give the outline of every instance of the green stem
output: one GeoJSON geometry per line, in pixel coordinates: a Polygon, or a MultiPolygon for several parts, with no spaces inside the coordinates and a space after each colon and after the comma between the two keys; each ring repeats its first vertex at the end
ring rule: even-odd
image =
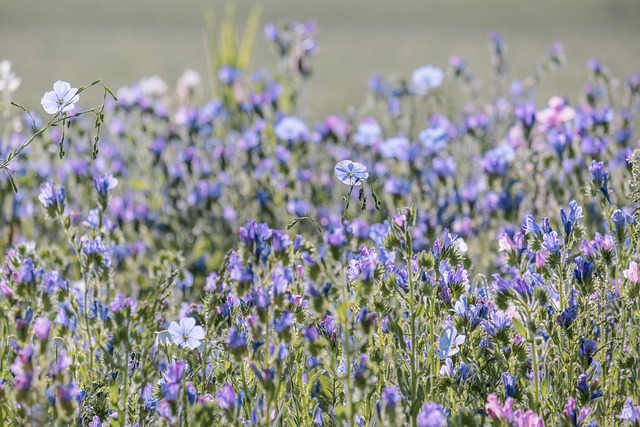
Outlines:
{"type": "MultiPolygon", "coordinates": [[[[411,384],[411,401],[410,405],[412,408],[417,398],[417,387],[416,364],[416,346],[415,298],[415,294],[412,267],[411,268],[412,252],[411,248],[407,244],[406,257],[408,276],[409,295],[410,301],[409,303],[410,307],[410,325],[411,347],[411,353],[410,360],[411,364],[410,368],[411,384]]],[[[412,411],[411,416],[411,423],[412,427],[415,427],[417,423],[417,414],[412,411]]]]}
{"type": "Polygon", "coordinates": [[[69,228],[65,223],[62,212],[58,212],[57,216],[61,223],[69,243],[73,249],[77,259],[82,279],[84,282],[85,289],[84,294],[84,311],[83,316],[85,323],[85,332],[87,333],[89,348],[89,363],[91,372],[93,372],[93,342],[90,324],[88,315],[89,311],[88,307],[88,303],[89,281],[82,260],[80,250],[72,236],[69,228]]]}
{"type": "Polygon", "coordinates": [[[350,354],[351,352],[349,338],[349,325],[348,312],[349,308],[348,304],[346,276],[342,276],[345,277],[341,291],[342,293],[342,303],[344,310],[340,310],[340,320],[343,326],[343,340],[346,378],[345,378],[347,409],[348,423],[349,427],[353,427],[354,420],[351,383],[351,365],[350,354]]]}
{"type": "Polygon", "coordinates": [[[538,407],[539,398],[540,394],[539,373],[539,368],[538,364],[537,351],[535,341],[535,337],[532,337],[530,344],[531,344],[531,350],[533,370],[533,374],[535,393],[535,398],[534,407],[536,411],[538,407]]]}

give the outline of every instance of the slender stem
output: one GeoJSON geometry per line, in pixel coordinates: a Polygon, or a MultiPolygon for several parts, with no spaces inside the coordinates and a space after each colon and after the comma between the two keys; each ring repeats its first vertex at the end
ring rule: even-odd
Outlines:
{"type": "Polygon", "coordinates": [[[340,311],[341,315],[340,315],[343,328],[343,340],[346,378],[345,377],[347,408],[348,426],[353,427],[354,423],[351,383],[351,362],[350,357],[351,349],[350,349],[348,307],[346,275],[343,275],[344,279],[341,291],[342,293],[342,303],[345,311],[340,311]]]}
{"type": "MultiPolygon", "coordinates": [[[[407,244],[406,255],[408,279],[410,306],[410,325],[411,347],[410,365],[411,387],[411,401],[410,405],[413,406],[417,398],[417,387],[416,364],[416,325],[415,294],[412,268],[411,264],[412,258],[412,250],[407,244]]],[[[411,423],[412,427],[415,427],[417,422],[417,414],[412,412],[411,417],[411,423]]]]}
{"type": "Polygon", "coordinates": [[[87,334],[89,347],[89,363],[91,371],[93,371],[93,340],[88,316],[89,312],[88,305],[89,280],[81,258],[80,249],[76,244],[72,236],[69,228],[65,223],[62,212],[58,212],[57,216],[63,227],[69,243],[72,247],[76,256],[78,262],[81,275],[84,282],[85,289],[84,294],[84,308],[83,317],[85,321],[85,330],[87,334]]]}
{"type": "MultiPolygon", "coordinates": [[[[267,308],[266,331],[266,344],[264,360],[265,368],[267,371],[269,368],[269,361],[270,331],[270,315],[271,303],[267,308]]],[[[270,391],[265,388],[266,398],[266,423],[267,427],[270,427],[271,423],[271,418],[270,414],[271,410],[270,406],[271,400],[271,395],[270,391]]]]}
{"type": "Polygon", "coordinates": [[[535,407],[537,411],[538,406],[540,389],[539,378],[539,371],[537,355],[537,351],[535,342],[535,338],[532,338],[531,343],[531,350],[533,369],[534,384],[535,392],[535,407]]]}

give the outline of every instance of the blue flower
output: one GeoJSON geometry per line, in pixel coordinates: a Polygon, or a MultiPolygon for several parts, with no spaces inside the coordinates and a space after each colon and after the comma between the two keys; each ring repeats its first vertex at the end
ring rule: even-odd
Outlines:
{"type": "Polygon", "coordinates": [[[456,328],[451,326],[445,329],[439,339],[439,349],[440,349],[437,353],[438,357],[439,357],[443,360],[458,353],[459,351],[459,346],[463,344],[465,340],[465,335],[458,335],[456,328]]]}
{"type": "Polygon", "coordinates": [[[437,404],[433,403],[424,403],[422,407],[422,411],[418,415],[417,419],[417,423],[418,427],[445,427],[447,424],[447,420],[444,412],[441,406],[437,404]]]}
{"type": "Polygon", "coordinates": [[[305,141],[308,139],[308,129],[305,123],[301,120],[295,117],[284,117],[275,125],[274,130],[275,135],[281,140],[290,142],[305,141]]]}
{"type": "Polygon", "coordinates": [[[505,388],[505,393],[507,397],[515,397],[516,393],[517,384],[516,377],[512,376],[508,373],[507,372],[503,372],[501,376],[502,378],[503,384],[505,388]]]}
{"type": "Polygon", "coordinates": [[[288,331],[293,324],[294,320],[292,313],[288,311],[284,311],[281,316],[274,321],[274,327],[279,334],[288,331]]]}
{"type": "Polygon", "coordinates": [[[98,177],[94,177],[94,185],[99,195],[103,197],[107,196],[109,192],[116,188],[118,181],[112,174],[108,173],[98,177]]]}
{"type": "Polygon", "coordinates": [[[216,392],[215,397],[216,401],[221,409],[225,410],[229,410],[234,408],[236,401],[236,395],[232,385],[227,381],[222,388],[216,392]]]}
{"type": "Polygon", "coordinates": [[[611,204],[611,202],[608,190],[609,174],[604,171],[604,166],[603,162],[598,162],[593,160],[589,169],[592,174],[593,178],[593,182],[597,185],[605,197],[607,201],[611,204]]]}
{"type": "Polygon", "coordinates": [[[366,167],[362,163],[353,162],[350,160],[344,160],[337,163],[334,169],[334,174],[342,183],[352,186],[357,186],[361,184],[361,181],[367,179],[369,175],[366,171],[366,167]]]}
{"type": "Polygon", "coordinates": [[[420,132],[420,133],[418,138],[429,154],[436,154],[446,147],[449,141],[449,135],[446,130],[440,127],[430,127],[420,132]]]}
{"type": "Polygon", "coordinates": [[[57,190],[56,189],[53,182],[46,182],[41,188],[38,198],[41,203],[45,208],[49,214],[54,214],[63,210],[65,205],[66,193],[64,187],[57,190]]]}
{"type": "Polygon", "coordinates": [[[582,211],[582,207],[578,205],[576,201],[571,201],[569,205],[570,209],[568,215],[564,209],[560,209],[561,220],[566,236],[569,236],[574,229],[579,219],[583,218],[582,211]]]}

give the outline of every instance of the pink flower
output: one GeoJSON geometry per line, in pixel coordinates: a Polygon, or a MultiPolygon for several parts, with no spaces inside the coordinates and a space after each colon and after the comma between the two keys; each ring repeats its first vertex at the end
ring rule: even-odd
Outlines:
{"type": "Polygon", "coordinates": [[[545,427],[544,421],[539,415],[532,411],[528,410],[523,413],[519,410],[515,413],[514,422],[515,420],[514,427],[545,427]]]}
{"type": "Polygon", "coordinates": [[[636,284],[640,283],[640,278],[638,270],[638,266],[636,262],[631,262],[628,269],[624,270],[623,273],[624,277],[631,282],[631,283],[636,284]]]}
{"type": "Polygon", "coordinates": [[[406,224],[406,216],[402,214],[397,214],[393,219],[393,221],[399,228],[404,229],[404,228],[406,224]]]}
{"type": "Polygon", "coordinates": [[[571,121],[575,118],[576,114],[575,110],[566,104],[565,100],[557,96],[553,96],[548,103],[548,108],[543,109],[536,114],[536,119],[546,130],[546,128],[558,126],[565,122],[571,121]]]}
{"type": "Polygon", "coordinates": [[[506,422],[511,423],[513,419],[513,412],[512,408],[513,404],[513,399],[509,397],[506,400],[504,406],[501,405],[499,399],[495,394],[490,394],[487,399],[487,403],[485,405],[485,409],[490,418],[493,420],[508,421],[506,422]]]}
{"type": "Polygon", "coordinates": [[[507,253],[515,251],[515,244],[512,240],[507,233],[503,233],[502,237],[499,240],[499,251],[503,252],[507,252],[507,253]]]}

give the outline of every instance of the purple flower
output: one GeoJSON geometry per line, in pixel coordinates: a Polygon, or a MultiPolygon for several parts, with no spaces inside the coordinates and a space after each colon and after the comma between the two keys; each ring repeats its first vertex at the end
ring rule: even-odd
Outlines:
{"type": "Polygon", "coordinates": [[[41,187],[40,192],[38,198],[41,203],[50,214],[61,213],[64,209],[66,196],[66,192],[64,187],[56,190],[53,182],[47,182],[41,187]]]}
{"type": "Polygon", "coordinates": [[[634,406],[633,401],[631,397],[627,397],[626,402],[622,409],[622,411],[618,417],[619,418],[633,424],[635,426],[640,425],[640,406],[634,406]]]}
{"type": "Polygon", "coordinates": [[[486,152],[483,158],[483,166],[486,173],[490,175],[502,176],[506,173],[508,165],[515,159],[515,151],[508,144],[503,144],[495,148],[486,152]]]}
{"type": "Polygon", "coordinates": [[[64,405],[68,404],[74,401],[80,392],[80,388],[76,382],[72,382],[67,385],[59,385],[57,389],[57,395],[60,402],[64,405]]]}
{"type": "Polygon", "coordinates": [[[49,337],[50,330],[53,322],[46,318],[40,317],[35,320],[32,328],[34,333],[39,340],[43,341],[47,341],[49,337]]]}
{"type": "Polygon", "coordinates": [[[237,81],[242,77],[242,71],[236,68],[231,66],[226,65],[221,67],[218,71],[218,78],[220,82],[226,85],[231,85],[237,81]]]}
{"type": "Polygon", "coordinates": [[[161,389],[163,397],[168,401],[175,401],[177,400],[182,380],[186,372],[187,366],[187,362],[180,360],[175,360],[169,365],[168,365],[161,381],[161,389]]]}
{"type": "Polygon", "coordinates": [[[382,392],[381,396],[382,406],[386,412],[394,412],[398,404],[402,401],[403,397],[398,386],[390,386],[385,388],[382,392]]]}
{"type": "Polygon", "coordinates": [[[215,399],[219,406],[224,410],[232,410],[235,406],[236,399],[236,395],[233,386],[227,381],[224,386],[219,390],[215,393],[215,399]]]}
{"type": "Polygon", "coordinates": [[[233,352],[237,352],[242,353],[246,350],[247,344],[247,335],[243,332],[239,332],[235,326],[232,326],[229,331],[226,338],[226,342],[227,348],[233,352]]]}
{"type": "Polygon", "coordinates": [[[437,404],[433,403],[424,403],[422,407],[422,411],[418,414],[417,421],[418,427],[445,427],[447,424],[447,420],[443,410],[441,406],[437,404]]]}
{"type": "Polygon", "coordinates": [[[274,327],[279,334],[282,334],[283,332],[287,332],[294,322],[294,319],[292,313],[288,311],[284,311],[281,316],[274,321],[274,327]]]}
{"type": "Polygon", "coordinates": [[[101,197],[106,197],[112,190],[116,188],[118,181],[112,174],[108,173],[98,177],[94,177],[94,186],[96,190],[101,197]]]}

